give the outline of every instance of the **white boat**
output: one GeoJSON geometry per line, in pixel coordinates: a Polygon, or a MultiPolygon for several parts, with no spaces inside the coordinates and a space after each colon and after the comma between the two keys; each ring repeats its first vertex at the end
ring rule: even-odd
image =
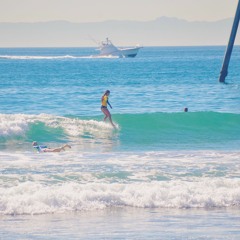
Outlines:
{"type": "Polygon", "coordinates": [[[140,46],[138,46],[130,48],[118,48],[112,44],[112,43],[107,37],[106,40],[101,42],[100,45],[100,49],[99,47],[100,52],[100,56],[108,56],[125,57],[135,57],[137,54],[140,48],[143,48],[140,46]]]}

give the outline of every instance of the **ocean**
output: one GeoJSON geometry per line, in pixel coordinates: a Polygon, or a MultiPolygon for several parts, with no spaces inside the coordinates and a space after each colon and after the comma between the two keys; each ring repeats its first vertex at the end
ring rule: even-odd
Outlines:
{"type": "Polygon", "coordinates": [[[211,46],[207,47],[143,47],[135,58],[98,57],[95,48],[0,48],[0,239],[178,239],[240,239],[240,163],[240,46],[235,46],[225,84],[218,83],[218,79],[225,51],[224,46],[211,46]],[[103,122],[103,115],[100,108],[102,95],[108,88],[111,92],[109,100],[113,108],[109,111],[117,128],[113,129],[109,122],[103,122]],[[33,140],[54,149],[68,143],[72,148],[58,153],[38,153],[32,146],[33,140]],[[184,108],[188,108],[188,112],[184,112],[184,108]]]}

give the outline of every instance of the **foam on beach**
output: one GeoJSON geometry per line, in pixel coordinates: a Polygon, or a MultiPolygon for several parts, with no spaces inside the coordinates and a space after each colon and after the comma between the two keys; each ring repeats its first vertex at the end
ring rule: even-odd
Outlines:
{"type": "Polygon", "coordinates": [[[206,209],[236,207],[240,207],[240,180],[234,176],[239,176],[239,152],[198,151],[166,152],[150,152],[96,153],[79,152],[74,145],[71,150],[61,153],[51,153],[37,154],[29,151],[13,153],[0,152],[1,163],[0,167],[2,174],[0,178],[0,215],[59,213],[81,211],[93,211],[99,209],[118,207],[172,209],[201,208],[206,209]]]}
{"type": "Polygon", "coordinates": [[[240,180],[207,179],[209,178],[194,182],[184,182],[180,181],[162,182],[122,184],[101,184],[91,183],[82,185],[74,182],[69,182],[52,186],[46,186],[39,183],[27,182],[23,183],[19,183],[9,189],[0,188],[0,214],[31,214],[58,213],[70,211],[92,211],[109,207],[126,207],[149,208],[215,208],[240,206],[240,180]]]}

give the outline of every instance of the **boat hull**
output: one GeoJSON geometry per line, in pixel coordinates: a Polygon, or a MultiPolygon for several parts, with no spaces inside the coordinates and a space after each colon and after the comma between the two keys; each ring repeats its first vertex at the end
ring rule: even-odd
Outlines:
{"type": "Polygon", "coordinates": [[[112,43],[107,37],[106,41],[102,42],[99,51],[100,49],[100,56],[111,56],[123,58],[132,58],[136,56],[140,48],[143,48],[139,46],[138,46],[130,48],[118,48],[112,44],[112,43]]]}
{"type": "Polygon", "coordinates": [[[121,49],[120,50],[122,56],[125,57],[130,57],[128,58],[132,57],[131,58],[136,56],[138,52],[141,47],[137,47],[135,48],[121,49]]]}

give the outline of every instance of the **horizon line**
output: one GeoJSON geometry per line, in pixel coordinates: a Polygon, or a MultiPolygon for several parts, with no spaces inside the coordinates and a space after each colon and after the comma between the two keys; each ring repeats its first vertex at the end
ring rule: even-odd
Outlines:
{"type": "MultiPolygon", "coordinates": [[[[227,43],[226,45],[170,45],[166,46],[162,45],[154,45],[156,46],[148,45],[142,46],[144,50],[144,48],[152,48],[159,47],[166,48],[183,47],[181,48],[188,47],[226,47],[227,43]]],[[[96,47],[88,46],[60,46],[62,47],[56,46],[45,46],[27,47],[20,47],[14,46],[16,47],[0,47],[0,49],[15,48],[27,49],[27,48],[31,49],[29,48],[94,48],[96,47]]],[[[239,48],[240,44],[235,44],[234,47],[238,46],[239,48]]]]}
{"type": "Polygon", "coordinates": [[[50,20],[36,21],[30,22],[32,21],[19,21],[15,22],[7,21],[0,21],[0,24],[30,24],[47,23],[60,22],[76,24],[83,24],[96,23],[115,22],[142,22],[140,23],[152,22],[163,19],[173,19],[179,21],[183,21],[191,23],[198,23],[200,22],[211,23],[223,21],[233,19],[233,17],[224,18],[216,20],[189,20],[181,18],[175,17],[163,16],[161,16],[151,20],[143,20],[145,21],[139,20],[125,20],[111,19],[99,21],[94,21],[78,22],[74,22],[67,20],[60,19],[56,20],[50,20]]]}

